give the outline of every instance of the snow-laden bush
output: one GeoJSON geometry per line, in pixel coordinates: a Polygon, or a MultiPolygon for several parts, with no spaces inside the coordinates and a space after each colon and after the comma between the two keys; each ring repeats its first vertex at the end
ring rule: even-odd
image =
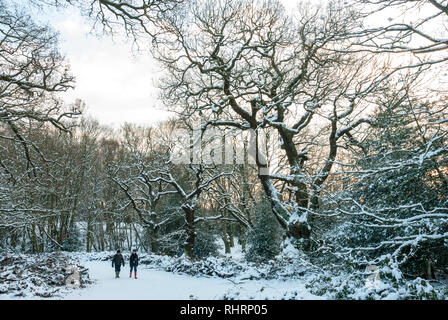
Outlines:
{"type": "Polygon", "coordinates": [[[73,252],[78,251],[82,249],[82,245],[81,236],[79,228],[75,225],[69,230],[69,231],[66,238],[62,241],[62,246],[61,250],[64,251],[73,252]]]}
{"type": "Polygon", "coordinates": [[[200,228],[196,234],[194,247],[193,250],[193,255],[195,259],[201,259],[206,258],[210,256],[216,256],[218,253],[218,246],[216,242],[216,238],[215,235],[200,228]]]}
{"type": "Polygon", "coordinates": [[[317,273],[308,278],[306,287],[314,294],[324,296],[331,299],[381,300],[415,299],[448,299],[448,291],[445,286],[435,287],[427,280],[420,278],[411,279],[405,278],[395,262],[390,261],[380,266],[367,266],[364,270],[350,266],[344,269],[335,270],[322,273],[317,273]]]}
{"type": "Polygon", "coordinates": [[[263,202],[259,209],[257,219],[254,225],[253,230],[249,233],[245,258],[249,261],[254,262],[265,262],[270,260],[280,253],[281,235],[281,229],[268,204],[263,202]]]}

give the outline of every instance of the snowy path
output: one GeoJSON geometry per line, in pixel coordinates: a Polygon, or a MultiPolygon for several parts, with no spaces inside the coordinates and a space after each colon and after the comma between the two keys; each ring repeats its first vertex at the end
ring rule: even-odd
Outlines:
{"type": "Polygon", "coordinates": [[[83,289],[78,289],[63,298],[72,300],[85,299],[124,300],[128,299],[135,300],[152,300],[203,299],[222,299],[224,293],[230,294],[237,299],[280,299],[285,292],[297,292],[296,299],[315,299],[322,298],[313,295],[308,292],[301,281],[297,280],[290,281],[270,280],[250,280],[236,284],[228,280],[219,278],[195,277],[171,273],[139,266],[138,279],[129,278],[129,270],[127,265],[121,272],[119,279],[115,279],[114,271],[109,262],[89,261],[83,264],[89,269],[91,279],[95,280],[95,283],[83,289]]]}

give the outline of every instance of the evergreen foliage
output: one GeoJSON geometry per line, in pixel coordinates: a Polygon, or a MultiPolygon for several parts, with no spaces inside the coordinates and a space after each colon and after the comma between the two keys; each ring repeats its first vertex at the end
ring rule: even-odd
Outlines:
{"type": "Polygon", "coordinates": [[[258,211],[257,219],[252,230],[249,235],[247,245],[248,245],[245,257],[248,261],[257,262],[264,262],[273,258],[280,252],[281,236],[281,229],[272,212],[269,206],[265,201],[257,207],[258,211]]]}

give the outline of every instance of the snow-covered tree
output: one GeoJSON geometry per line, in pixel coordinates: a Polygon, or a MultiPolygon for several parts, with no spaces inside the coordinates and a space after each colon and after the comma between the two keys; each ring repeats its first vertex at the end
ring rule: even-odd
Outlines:
{"type": "Polygon", "coordinates": [[[362,142],[364,153],[358,158],[349,175],[352,181],[346,189],[340,190],[340,198],[333,198],[335,206],[328,208],[330,217],[339,212],[343,218],[343,224],[329,232],[332,245],[346,247],[341,251],[357,263],[363,265],[384,263],[385,260],[394,261],[404,274],[413,277],[420,276],[431,278],[435,268],[444,269],[448,256],[448,248],[445,243],[448,236],[448,181],[447,160],[448,146],[447,108],[444,101],[422,102],[411,94],[410,86],[404,90],[391,90],[378,101],[378,109],[374,116],[375,124],[362,142]]]}
{"type": "Polygon", "coordinates": [[[254,148],[259,180],[271,204],[273,213],[289,237],[309,239],[312,231],[310,214],[319,206],[320,194],[337,158],[341,140],[356,141],[356,132],[372,122],[366,115],[367,99],[381,85],[385,63],[363,54],[352,55],[338,50],[348,44],[339,36],[347,33],[356,26],[356,12],[334,3],[323,6],[302,5],[294,14],[289,14],[279,2],[223,0],[218,2],[212,1],[196,1],[180,7],[185,13],[183,17],[167,13],[163,36],[159,39],[156,56],[167,70],[167,74],[161,85],[166,105],[184,118],[202,117],[202,127],[221,127],[253,132],[255,136],[254,148]],[[274,151],[284,160],[278,172],[269,172],[266,156],[260,149],[261,132],[267,128],[279,135],[281,148],[274,151]]]}

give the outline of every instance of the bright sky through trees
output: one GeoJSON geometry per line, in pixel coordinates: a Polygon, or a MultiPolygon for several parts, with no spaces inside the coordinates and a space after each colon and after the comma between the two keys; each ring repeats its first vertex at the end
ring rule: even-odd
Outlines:
{"type": "Polygon", "coordinates": [[[148,55],[133,54],[132,45],[121,40],[105,36],[100,38],[91,33],[91,24],[82,17],[76,8],[67,8],[69,9],[47,11],[46,15],[42,16],[42,20],[47,21],[60,35],[60,42],[61,50],[66,57],[71,66],[71,70],[76,79],[76,88],[64,94],[64,100],[70,103],[79,98],[83,100],[87,105],[86,113],[104,124],[118,127],[127,122],[139,124],[150,124],[167,118],[169,114],[162,110],[155,84],[157,71],[156,65],[148,55]]]}

